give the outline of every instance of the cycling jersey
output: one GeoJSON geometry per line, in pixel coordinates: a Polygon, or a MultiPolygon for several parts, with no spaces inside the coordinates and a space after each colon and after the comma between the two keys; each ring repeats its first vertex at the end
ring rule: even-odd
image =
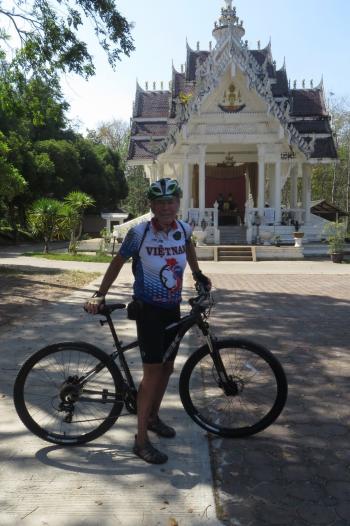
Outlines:
{"type": "Polygon", "coordinates": [[[134,297],[143,301],[165,308],[172,308],[181,302],[181,298],[183,275],[187,260],[186,255],[186,244],[190,239],[192,232],[191,228],[187,223],[174,221],[168,233],[160,229],[154,218],[150,223],[142,223],[130,229],[122,244],[119,253],[125,259],[136,258],[134,290],[134,297]]]}

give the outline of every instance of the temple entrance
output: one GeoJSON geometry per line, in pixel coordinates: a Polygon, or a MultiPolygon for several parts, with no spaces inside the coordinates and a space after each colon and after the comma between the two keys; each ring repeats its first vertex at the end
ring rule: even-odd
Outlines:
{"type": "Polygon", "coordinates": [[[246,169],[244,165],[239,166],[223,167],[206,166],[206,171],[205,206],[209,208],[213,207],[214,202],[217,201],[219,205],[219,226],[240,225],[244,222],[244,213],[246,197],[246,184],[245,173],[246,169]]]}

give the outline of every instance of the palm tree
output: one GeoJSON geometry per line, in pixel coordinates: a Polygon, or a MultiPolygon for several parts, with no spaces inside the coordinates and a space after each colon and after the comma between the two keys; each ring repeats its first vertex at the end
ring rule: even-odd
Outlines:
{"type": "Polygon", "coordinates": [[[41,198],[34,202],[28,212],[28,223],[29,227],[34,234],[43,238],[44,242],[44,253],[49,253],[49,244],[53,239],[57,239],[63,237],[67,234],[67,228],[63,221],[63,206],[61,202],[55,199],[49,198],[41,198]]]}
{"type": "Polygon", "coordinates": [[[70,238],[69,251],[75,253],[77,248],[77,243],[81,236],[83,223],[83,217],[85,209],[95,204],[94,199],[84,192],[76,191],[71,191],[64,199],[65,206],[64,211],[66,218],[66,225],[70,230],[70,238]]]}

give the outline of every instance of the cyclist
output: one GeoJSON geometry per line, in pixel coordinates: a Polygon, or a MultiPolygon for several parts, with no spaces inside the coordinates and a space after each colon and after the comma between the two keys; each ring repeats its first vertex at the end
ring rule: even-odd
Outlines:
{"type": "Polygon", "coordinates": [[[133,449],[134,453],[147,462],[157,464],[165,463],[168,457],[153,446],[149,440],[148,431],[150,430],[162,437],[171,438],[175,436],[175,429],[164,423],[159,417],[159,409],[173,369],[177,347],[167,361],[162,362],[165,351],[173,340],[176,331],[164,331],[166,327],[180,319],[180,308],[183,274],[187,261],[191,269],[194,279],[204,285],[208,291],[211,287],[211,282],[199,269],[194,246],[191,240],[191,227],[186,223],[177,219],[182,191],[175,179],[164,178],[150,184],[148,192],[151,210],[154,216],[150,222],[139,224],[129,230],[118,253],[112,261],[102,281],[99,289],[85,305],[86,310],[93,314],[97,313],[109,289],[127,260],[133,257],[134,285],[134,300],[128,307],[129,318],[136,320],[139,344],[143,366],[143,377],[139,387],[137,400],[138,428],[133,449]]]}

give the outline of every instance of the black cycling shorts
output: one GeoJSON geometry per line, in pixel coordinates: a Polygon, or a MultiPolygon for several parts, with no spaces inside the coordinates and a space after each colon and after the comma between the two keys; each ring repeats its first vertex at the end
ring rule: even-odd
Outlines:
{"type": "MultiPolygon", "coordinates": [[[[172,329],[165,331],[166,327],[175,322],[179,321],[180,317],[180,305],[174,308],[168,309],[161,308],[144,302],[141,311],[136,322],[139,346],[143,363],[152,364],[157,364],[162,363],[165,352],[174,339],[177,329],[172,329]]],[[[167,359],[167,361],[174,361],[178,350],[178,345],[167,359]]]]}

